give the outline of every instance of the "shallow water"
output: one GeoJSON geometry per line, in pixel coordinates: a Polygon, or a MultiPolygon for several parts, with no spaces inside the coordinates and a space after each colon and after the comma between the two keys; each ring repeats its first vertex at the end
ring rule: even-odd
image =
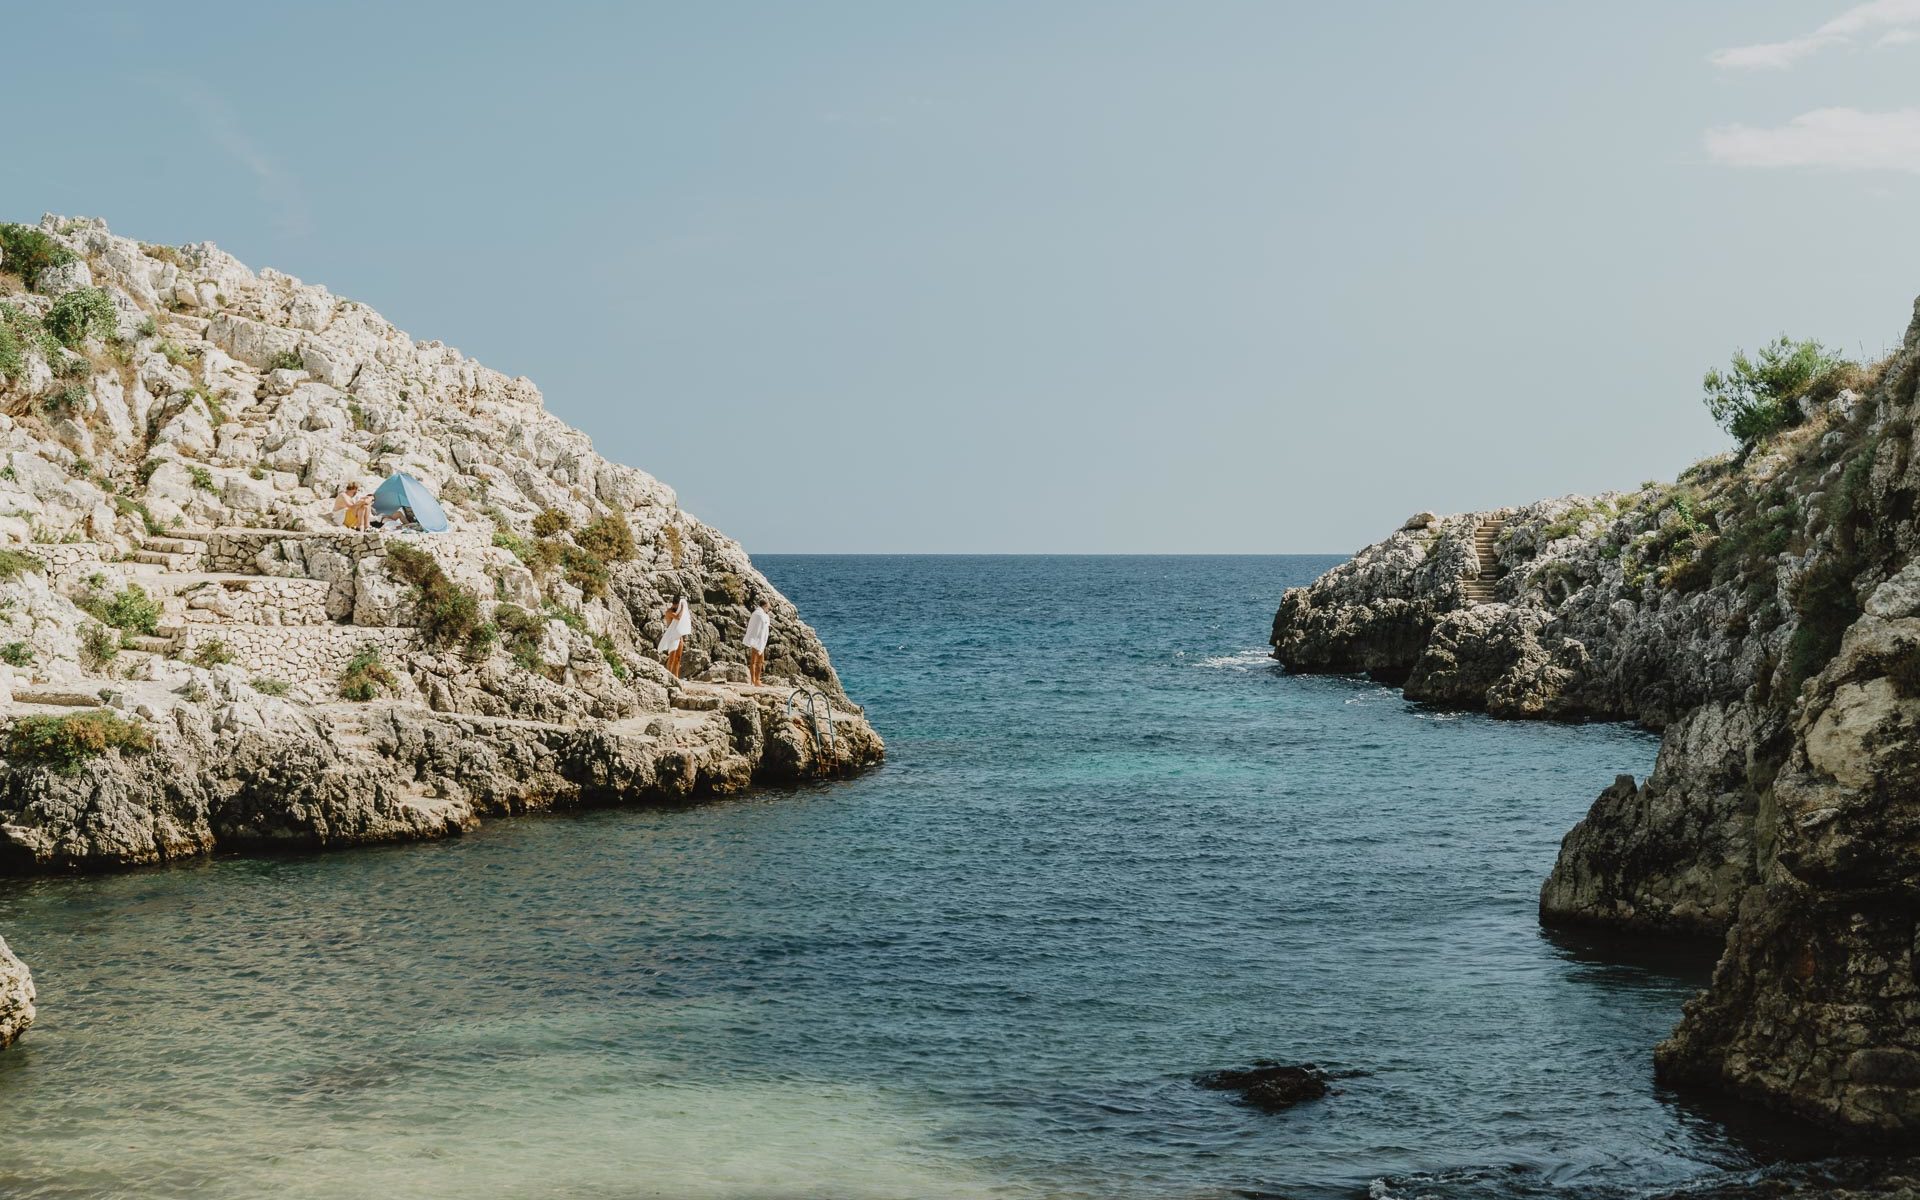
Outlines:
{"type": "Polygon", "coordinates": [[[1337,561],[1324,558],[779,558],[761,564],[827,637],[845,681],[889,740],[888,766],[855,781],[668,812],[618,811],[498,822],[454,842],[279,859],[231,858],[110,878],[0,882],[0,930],[36,970],[42,1021],[0,1061],[0,1195],[19,1196],[1139,1197],[1620,1195],[1762,1161],[1748,1140],[1654,1089],[1649,1052],[1706,974],[1697,952],[1627,960],[1541,934],[1534,899],[1561,836],[1616,773],[1649,770],[1656,740],[1626,727],[1531,725],[1425,712],[1364,681],[1282,675],[1261,644],[1280,592],[1337,561]],[[1330,1098],[1274,1117],[1242,1109],[1186,1080],[1257,1056],[1354,1071],[1330,1098]]]}

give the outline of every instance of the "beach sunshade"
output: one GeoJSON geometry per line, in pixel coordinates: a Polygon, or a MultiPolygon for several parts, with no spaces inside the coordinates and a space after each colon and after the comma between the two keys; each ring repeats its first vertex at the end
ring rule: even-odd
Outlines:
{"type": "Polygon", "coordinates": [[[443,509],[432,493],[421,481],[403,472],[397,472],[385,480],[373,494],[372,508],[376,514],[383,515],[397,511],[403,507],[411,510],[420,528],[429,532],[445,532],[448,528],[448,520],[443,509]]]}

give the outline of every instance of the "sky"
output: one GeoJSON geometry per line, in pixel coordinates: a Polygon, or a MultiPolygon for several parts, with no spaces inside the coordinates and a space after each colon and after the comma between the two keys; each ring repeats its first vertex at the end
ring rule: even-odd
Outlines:
{"type": "Polygon", "coordinates": [[[1458,511],[1661,479],[1728,444],[1699,404],[1703,371],[1784,331],[1871,356],[1898,343],[1920,282],[1920,0],[1613,2],[1079,2],[584,4],[73,3],[7,6],[7,134],[0,155],[0,220],[91,214],[146,242],[205,241],[372,305],[418,339],[437,339],[541,387],[550,410],[677,489],[684,507],[760,552],[1350,552],[1422,509],[1458,511]]]}

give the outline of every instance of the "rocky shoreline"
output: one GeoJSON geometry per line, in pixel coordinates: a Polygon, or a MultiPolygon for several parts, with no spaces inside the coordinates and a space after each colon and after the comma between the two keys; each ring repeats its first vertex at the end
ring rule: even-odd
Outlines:
{"type": "MultiPolygon", "coordinates": [[[[316,849],[451,836],[490,816],[605,804],[666,804],[854,772],[881,760],[885,746],[844,690],[818,637],[732,540],[689,515],[659,480],[598,456],[585,436],[547,413],[533,384],[491,371],[441,343],[416,341],[365,306],[272,270],[255,273],[210,243],[158,247],[113,234],[101,220],[44,217],[38,226],[0,225],[0,875],[119,869],[238,848],[316,849]],[[425,482],[448,512],[446,533],[380,534],[341,529],[331,509],[349,480],[366,490],[396,471],[425,482]],[[653,653],[668,603],[682,595],[693,607],[680,680],[653,653]],[[748,687],[741,633],[756,601],[773,615],[765,687],[748,687]]],[[[24,965],[0,944],[0,1047],[31,1022],[33,990],[24,965]]]]}
{"type": "Polygon", "coordinates": [[[1274,655],[1292,671],[1365,673],[1429,704],[1518,719],[1633,720],[1664,733],[1657,766],[1645,781],[1617,778],[1567,837],[1540,897],[1541,920],[1644,936],[1723,935],[1726,947],[1710,986],[1655,1055],[1662,1079],[1723,1092],[1862,1137],[1898,1143],[1920,1133],[1920,842],[1920,534],[1914,523],[1920,476],[1913,449],[1920,364],[1920,305],[1898,352],[1800,404],[1799,423],[1749,452],[1698,463],[1674,483],[1450,517],[1424,513],[1312,584],[1286,593],[1273,622],[1274,655]]]}

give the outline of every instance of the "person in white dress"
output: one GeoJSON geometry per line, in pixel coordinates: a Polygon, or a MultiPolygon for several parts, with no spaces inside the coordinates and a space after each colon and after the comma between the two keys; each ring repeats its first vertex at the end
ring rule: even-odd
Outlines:
{"type": "Polygon", "coordinates": [[[755,686],[760,686],[771,628],[771,617],[765,605],[756,598],[753,609],[747,621],[743,642],[749,653],[749,665],[750,683],[755,686]]]}
{"type": "Polygon", "coordinates": [[[691,632],[692,624],[687,599],[681,595],[675,603],[668,605],[663,612],[666,626],[656,646],[657,650],[666,654],[666,666],[674,676],[679,677],[684,638],[691,632]]]}

